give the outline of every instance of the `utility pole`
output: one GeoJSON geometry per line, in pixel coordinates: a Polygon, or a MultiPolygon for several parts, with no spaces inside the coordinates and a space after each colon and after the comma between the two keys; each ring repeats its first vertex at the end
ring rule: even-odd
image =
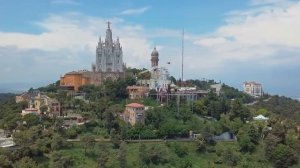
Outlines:
{"type": "Polygon", "coordinates": [[[184,62],[183,61],[184,61],[183,57],[184,53],[184,29],[183,27],[182,34],[182,54],[181,52],[182,56],[182,67],[181,78],[181,87],[183,87],[183,68],[184,62]]]}

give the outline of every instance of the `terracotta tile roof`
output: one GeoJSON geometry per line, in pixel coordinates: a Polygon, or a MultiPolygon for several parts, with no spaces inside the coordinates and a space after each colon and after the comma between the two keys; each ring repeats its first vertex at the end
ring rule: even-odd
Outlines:
{"type": "Polygon", "coordinates": [[[137,103],[130,103],[132,104],[127,104],[126,107],[132,107],[139,108],[144,107],[144,105],[137,103]]]}

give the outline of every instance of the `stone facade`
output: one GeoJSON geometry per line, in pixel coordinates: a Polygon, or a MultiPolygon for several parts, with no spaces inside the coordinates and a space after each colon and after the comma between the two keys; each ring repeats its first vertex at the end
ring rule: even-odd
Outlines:
{"type": "Polygon", "coordinates": [[[105,41],[102,41],[100,36],[99,41],[96,50],[96,71],[105,72],[123,72],[123,53],[122,48],[119,41],[118,37],[116,41],[113,41],[112,36],[112,32],[110,28],[110,22],[108,22],[108,27],[106,31],[106,36],[105,41]]]}
{"type": "Polygon", "coordinates": [[[60,86],[64,87],[68,86],[72,86],[75,91],[79,91],[78,90],[80,86],[90,84],[90,78],[87,76],[83,74],[85,73],[78,71],[79,72],[73,71],[68,73],[67,73],[63,76],[60,77],[60,86]]]}
{"type": "Polygon", "coordinates": [[[138,123],[144,124],[145,120],[145,109],[144,105],[136,103],[130,103],[132,104],[127,104],[123,115],[125,122],[129,122],[132,125],[134,125],[138,123]]]}

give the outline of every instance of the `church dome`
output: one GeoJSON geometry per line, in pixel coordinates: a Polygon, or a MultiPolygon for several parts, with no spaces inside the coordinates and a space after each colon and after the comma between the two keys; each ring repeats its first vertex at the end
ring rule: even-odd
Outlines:
{"type": "Polygon", "coordinates": [[[156,49],[156,47],[155,47],[152,52],[151,55],[152,56],[157,56],[158,58],[159,54],[158,51],[156,49]]]}

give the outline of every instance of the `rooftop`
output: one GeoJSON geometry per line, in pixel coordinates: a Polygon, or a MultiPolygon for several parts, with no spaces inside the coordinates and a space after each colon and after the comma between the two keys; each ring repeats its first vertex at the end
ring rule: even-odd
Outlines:
{"type": "Polygon", "coordinates": [[[244,82],[244,84],[248,84],[261,85],[260,83],[253,81],[249,82],[244,82]]]}
{"type": "Polygon", "coordinates": [[[132,107],[139,108],[144,107],[144,105],[137,103],[130,103],[132,104],[127,104],[126,107],[132,107]]]}

